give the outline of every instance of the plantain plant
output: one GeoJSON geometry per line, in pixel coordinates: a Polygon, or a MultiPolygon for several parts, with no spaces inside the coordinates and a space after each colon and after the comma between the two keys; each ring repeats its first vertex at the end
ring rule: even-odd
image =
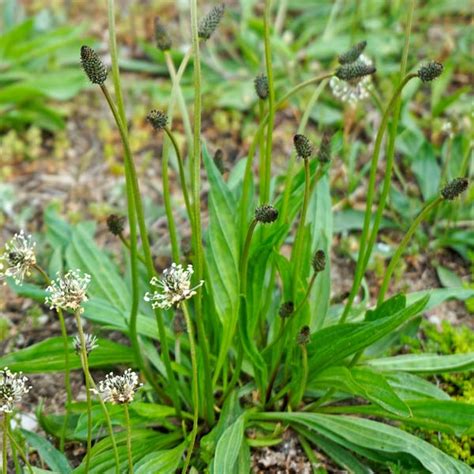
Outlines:
{"type": "Polygon", "coordinates": [[[39,262],[32,237],[20,232],[5,246],[0,273],[19,294],[44,301],[59,314],[63,334],[0,357],[0,409],[3,413],[3,462],[5,473],[10,449],[18,473],[23,463],[30,472],[42,472],[31,466],[30,449],[36,449],[51,472],[99,473],[112,472],[159,473],[185,472],[240,473],[251,471],[251,447],[278,444],[285,430],[294,430],[316,473],[317,462],[313,449],[319,449],[345,471],[357,473],[382,472],[395,463],[405,472],[469,473],[472,469],[425,441],[397,427],[397,423],[459,435],[473,435],[474,407],[454,400],[423,375],[473,370],[474,354],[439,355],[421,354],[383,357],[390,345],[417,318],[452,294],[434,290],[388,296],[391,277],[414,231],[437,206],[446,208],[468,188],[468,180],[461,176],[449,182],[423,209],[409,227],[389,265],[375,303],[369,303],[364,276],[377,237],[390,186],[402,90],[410,81],[432,82],[442,73],[442,65],[432,60],[411,73],[407,62],[414,1],[409,2],[399,81],[390,97],[382,101],[382,116],[372,153],[364,222],[352,288],[344,304],[331,302],[330,254],[333,243],[330,178],[333,133],[321,129],[321,142],[317,147],[304,135],[310,112],[327,86],[348,106],[371,95],[371,77],[377,70],[365,54],[366,41],[339,55],[337,65],[325,73],[277,92],[272,69],[272,15],[270,0],[265,1],[263,24],[265,69],[255,80],[260,119],[247,157],[227,175],[209,153],[201,133],[202,85],[200,53],[226,13],[223,5],[215,7],[199,21],[196,0],[190,0],[192,46],[177,68],[169,52],[173,44],[162,21],[156,24],[157,47],[164,52],[173,85],[167,111],[152,110],[147,117],[156,140],[163,142],[162,168],[164,201],[171,245],[171,265],[161,273],[156,268],[135,161],[131,151],[117,56],[114,1],[108,0],[111,72],[92,48],[83,45],[80,52],[82,68],[108,106],[120,134],[123,150],[127,209],[123,216],[109,216],[108,229],[122,242],[127,257],[125,265],[95,244],[91,223],[68,224],[50,208],[45,211],[46,239],[54,249],[52,262],[39,262]],[[64,372],[68,401],[63,414],[38,413],[43,430],[58,440],[57,449],[34,433],[10,428],[10,414],[30,389],[27,379],[18,373],[64,372]],[[291,97],[308,87],[316,88],[294,132],[294,151],[282,176],[272,176],[275,115],[291,97]],[[169,150],[174,150],[184,207],[192,237],[191,250],[182,248],[175,219],[176,207],[169,185],[169,150]],[[179,82],[190,60],[193,65],[194,102],[190,119],[179,82]],[[172,120],[178,107],[190,131],[186,154],[174,136],[172,120]],[[86,450],[80,465],[73,470],[63,449],[71,441],[83,442],[86,450]],[[78,402],[70,389],[70,373],[82,368],[87,402],[78,402]],[[129,345],[83,332],[84,317],[103,333],[121,331],[129,345]],[[380,188],[377,179],[383,141],[387,137],[385,172],[380,188]],[[64,318],[74,318],[78,334],[67,334],[64,318]],[[92,369],[113,369],[102,381],[92,369]],[[202,189],[203,172],[210,190],[205,201],[202,189]]]}

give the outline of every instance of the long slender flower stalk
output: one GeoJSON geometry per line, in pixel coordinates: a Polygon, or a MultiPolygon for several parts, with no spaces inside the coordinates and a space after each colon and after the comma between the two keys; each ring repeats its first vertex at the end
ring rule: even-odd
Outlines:
{"type": "MultiPolygon", "coordinates": [[[[192,55],[192,48],[189,48],[183,57],[177,71],[176,70],[172,57],[169,51],[164,51],[165,60],[172,83],[171,95],[169,104],[169,108],[177,99],[180,110],[188,145],[189,155],[193,153],[192,148],[193,138],[192,129],[184,97],[180,83],[187,66],[192,55]]],[[[170,118],[173,114],[169,111],[170,118]]]]}
{"type": "MultiPolygon", "coordinates": [[[[193,203],[192,237],[195,256],[196,279],[202,280],[204,273],[204,257],[202,239],[200,202],[201,142],[200,138],[201,130],[201,71],[198,22],[197,0],[190,0],[191,22],[194,74],[193,73],[194,87],[193,133],[193,153],[190,161],[191,173],[191,184],[193,203]]],[[[204,327],[202,310],[201,289],[198,293],[195,303],[195,312],[198,340],[202,350],[204,379],[203,383],[206,393],[204,404],[207,420],[211,425],[214,421],[213,399],[214,399],[210,365],[209,344],[204,327]]]]}
{"type": "MultiPolygon", "coordinates": [[[[242,195],[240,205],[240,225],[241,229],[246,229],[248,224],[247,218],[250,201],[250,191],[252,180],[252,169],[253,161],[262,131],[267,124],[269,117],[269,112],[267,112],[263,120],[260,122],[256,132],[250,145],[245,168],[242,189],[242,195]]],[[[276,103],[274,107],[275,112],[283,106],[287,100],[304,88],[329,78],[333,76],[334,72],[326,72],[298,84],[291,89],[280,99],[276,103]]]]}
{"type": "Polygon", "coordinates": [[[32,467],[24,451],[15,438],[10,429],[9,429],[8,433],[8,437],[10,441],[10,445],[12,450],[12,455],[15,456],[14,460],[16,472],[21,472],[19,468],[15,454],[16,451],[23,460],[30,474],[35,474],[32,467]]]}
{"type": "MultiPolygon", "coordinates": [[[[147,230],[142,202],[136,170],[129,143],[126,127],[126,120],[119,74],[115,29],[115,19],[114,0],[108,0],[109,39],[112,62],[112,73],[117,104],[117,108],[103,83],[100,85],[118,127],[124,150],[125,166],[128,200],[134,204],[137,222],[140,233],[146,266],[149,279],[153,278],[155,272],[147,230]]],[[[162,356],[167,374],[171,398],[179,417],[181,413],[180,401],[174,374],[171,366],[170,353],[162,314],[159,309],[155,309],[155,314],[162,351],[162,356]]],[[[154,380],[147,368],[140,353],[134,352],[147,378],[161,397],[167,399],[166,395],[154,380]]],[[[139,346],[136,334],[136,327],[137,315],[132,313],[130,320],[130,326],[131,338],[135,336],[135,346],[139,346]]],[[[129,218],[134,214],[129,207],[129,218]]]]}
{"type": "Polygon", "coordinates": [[[3,411],[3,431],[2,454],[2,472],[7,473],[8,471],[8,437],[10,424],[9,421],[9,413],[3,411]]]}
{"type": "Polygon", "coordinates": [[[186,322],[189,343],[192,368],[192,386],[193,408],[193,427],[190,435],[190,439],[184,464],[182,471],[183,474],[187,472],[193,451],[197,434],[199,413],[199,398],[198,375],[197,356],[193,325],[189,311],[186,303],[184,301],[181,305],[186,322]]]}
{"type": "Polygon", "coordinates": [[[270,196],[271,164],[273,137],[273,131],[275,115],[275,95],[272,62],[271,39],[271,0],[265,0],[264,19],[264,47],[266,72],[268,83],[268,116],[265,149],[265,158],[262,163],[264,164],[263,175],[261,178],[264,182],[262,191],[264,192],[260,197],[260,205],[269,202],[270,196]]]}
{"type": "MultiPolygon", "coordinates": [[[[56,313],[57,312],[60,324],[61,334],[63,341],[63,347],[65,368],[64,377],[64,383],[66,391],[66,409],[60,436],[60,450],[64,451],[65,438],[70,412],[70,407],[72,403],[72,390],[70,380],[69,344],[67,329],[62,309],[57,307],[56,313]]],[[[34,267],[44,280],[47,286],[51,285],[51,281],[49,277],[42,267],[35,263],[34,267]]]]}
{"type": "Polygon", "coordinates": [[[90,464],[90,460],[92,445],[92,402],[89,365],[88,360],[88,355],[86,347],[86,340],[84,335],[80,313],[80,311],[76,311],[75,318],[78,330],[80,342],[80,356],[82,368],[85,376],[87,415],[87,447],[85,463],[85,472],[88,472],[90,464]]]}
{"type": "Polygon", "coordinates": [[[125,420],[127,435],[127,455],[129,471],[129,474],[132,474],[134,470],[133,469],[132,446],[131,427],[130,416],[127,402],[123,404],[125,420]]]}
{"type": "MultiPolygon", "coordinates": [[[[91,441],[92,421],[92,409],[91,392],[97,388],[90,372],[86,347],[86,341],[83,329],[81,317],[79,311],[75,311],[75,319],[78,330],[81,347],[81,362],[84,374],[86,385],[86,398],[88,409],[88,451],[86,454],[86,473],[88,469],[90,452],[89,445],[91,441]]],[[[120,460],[110,416],[107,408],[103,400],[99,396],[99,401],[101,405],[111,441],[114,455],[116,473],[120,473],[120,460]]]]}
{"type": "Polygon", "coordinates": [[[351,290],[348,300],[339,321],[341,323],[345,322],[348,316],[354,300],[359,290],[362,281],[364,270],[363,265],[365,254],[364,242],[367,242],[372,213],[372,206],[374,199],[376,180],[377,169],[383,137],[388,124],[389,118],[403,89],[409,81],[418,76],[414,72],[406,75],[396,89],[385,111],[376,137],[373,154],[371,160],[371,166],[367,193],[366,206],[362,234],[360,240],[361,245],[357,262],[356,271],[351,290]]]}
{"type": "MultiPolygon", "coordinates": [[[[361,271],[364,272],[368,265],[373,248],[375,244],[385,208],[391,185],[392,174],[394,165],[395,147],[395,143],[397,135],[401,108],[401,93],[396,100],[394,107],[392,122],[390,127],[386,158],[386,166],[385,170],[382,190],[380,196],[378,205],[368,243],[365,248],[364,257],[361,271]]],[[[415,0],[411,0],[408,11],[408,15],[405,33],[405,42],[402,57],[400,72],[401,79],[406,75],[408,55],[414,10],[415,6],[415,0]]]]}

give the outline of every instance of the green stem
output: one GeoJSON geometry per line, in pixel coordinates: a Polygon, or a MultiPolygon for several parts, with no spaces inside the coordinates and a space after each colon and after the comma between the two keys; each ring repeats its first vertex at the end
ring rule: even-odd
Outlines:
{"type": "MultiPolygon", "coordinates": [[[[296,160],[296,152],[293,151],[290,158],[287,170],[285,174],[286,178],[285,179],[283,201],[281,213],[281,218],[282,222],[286,222],[288,215],[289,205],[292,188],[293,177],[293,170],[296,160]]],[[[299,134],[303,134],[309,120],[311,112],[328,82],[328,79],[324,79],[318,86],[311,97],[308,103],[299,125],[297,133],[299,134]]]]}
{"type": "Polygon", "coordinates": [[[306,345],[302,344],[300,346],[302,354],[302,368],[303,374],[299,385],[298,390],[294,397],[294,400],[292,404],[296,409],[301,402],[305,391],[308,378],[308,358],[306,345]]]}
{"type": "Polygon", "coordinates": [[[271,0],[265,0],[264,21],[264,45],[265,57],[266,73],[268,81],[268,90],[269,88],[268,101],[269,107],[265,151],[265,162],[263,181],[263,193],[260,197],[260,203],[263,204],[269,202],[270,198],[271,164],[273,133],[275,114],[275,109],[274,105],[275,101],[275,95],[272,64],[271,39],[270,29],[271,25],[271,0]]]}
{"type": "Polygon", "coordinates": [[[303,203],[298,228],[297,228],[293,250],[293,299],[295,299],[299,280],[298,275],[301,270],[302,265],[301,264],[303,249],[302,249],[306,220],[306,216],[309,202],[310,192],[310,174],[309,159],[304,159],[305,181],[305,185],[303,203]]]}
{"type": "Polygon", "coordinates": [[[372,212],[372,207],[375,191],[377,170],[383,136],[388,124],[389,117],[395,106],[398,98],[406,84],[412,79],[418,76],[414,72],[405,76],[395,91],[385,111],[376,138],[372,157],[368,189],[367,191],[366,208],[364,217],[364,221],[362,233],[360,240],[361,243],[356,268],[356,272],[350,294],[346,305],[339,321],[339,323],[345,322],[348,316],[355,298],[358,293],[365,269],[363,266],[365,254],[364,242],[367,242],[372,212]]]}
{"type": "Polygon", "coordinates": [[[125,419],[127,434],[127,454],[128,460],[129,474],[133,474],[133,468],[132,447],[131,426],[129,413],[128,404],[125,403],[123,406],[124,410],[125,419]]]}
{"type": "MultiPolygon", "coordinates": [[[[242,196],[240,206],[240,225],[241,229],[245,229],[247,225],[247,211],[250,200],[250,189],[252,181],[252,166],[260,135],[262,132],[269,118],[269,113],[268,111],[263,120],[260,122],[249,149],[244,175],[242,191],[242,196]]],[[[274,108],[275,112],[286,103],[287,100],[302,89],[313,84],[323,81],[333,76],[333,72],[327,72],[303,82],[295,86],[282,97],[276,104],[274,108]]]]}
{"type": "MultiPolygon", "coordinates": [[[[195,271],[197,280],[202,280],[204,273],[204,263],[200,208],[200,182],[201,160],[201,143],[200,139],[201,127],[201,68],[198,29],[198,23],[197,0],[190,0],[192,40],[194,62],[194,90],[193,151],[191,163],[191,185],[193,196],[194,215],[191,223],[193,227],[193,240],[195,256],[195,271]]],[[[204,401],[207,422],[212,426],[215,418],[213,409],[214,399],[210,365],[209,345],[204,326],[202,310],[202,288],[198,288],[195,300],[195,313],[199,345],[202,350],[204,370],[204,387],[206,394],[204,401]]]]}
{"type": "Polygon", "coordinates": [[[5,412],[3,414],[3,434],[2,457],[2,473],[7,474],[8,470],[7,442],[8,438],[9,430],[9,414],[5,412]]]}
{"type": "Polygon", "coordinates": [[[240,275],[240,292],[242,295],[246,295],[247,289],[247,273],[248,261],[251,244],[252,238],[256,227],[259,222],[254,218],[250,225],[248,229],[247,234],[245,241],[240,262],[240,267],[239,271],[240,275]]]}
{"type": "MultiPolygon", "coordinates": [[[[101,85],[101,89],[106,99],[110,109],[113,115],[120,134],[124,150],[126,177],[128,202],[135,204],[135,210],[141,237],[145,261],[149,280],[151,280],[155,273],[147,231],[142,202],[135,167],[130,148],[127,131],[116,107],[105,85],[101,85]]],[[[171,397],[178,416],[181,416],[180,400],[178,396],[178,392],[174,375],[171,364],[168,342],[167,338],[162,313],[157,307],[154,311],[156,321],[162,350],[162,356],[167,374],[171,397]]],[[[149,372],[144,370],[145,366],[140,351],[137,361],[155,390],[159,393],[162,398],[167,396],[159,386],[158,386],[149,372]]],[[[137,315],[131,315],[130,322],[130,337],[133,345],[140,347],[137,339],[136,322],[137,315]]],[[[132,209],[129,209],[130,228],[132,229],[132,222],[135,222],[135,215],[132,209]]],[[[132,283],[138,287],[138,274],[134,279],[132,274],[132,283]]],[[[110,31],[111,37],[116,38],[110,31]]],[[[130,246],[133,248],[133,241],[130,246]]],[[[112,4],[114,0],[109,0],[112,4]]],[[[115,42],[114,38],[111,42],[115,42]]]]}
{"type": "MultiPolygon", "coordinates": [[[[16,450],[20,455],[20,456],[23,460],[30,474],[34,473],[33,469],[26,456],[25,453],[19,444],[16,440],[13,434],[9,431],[8,433],[8,437],[11,443],[11,445],[12,451],[16,450]]],[[[17,459],[14,459],[15,465],[16,467],[17,463],[17,459]]]]}
{"type": "Polygon", "coordinates": [[[170,76],[173,84],[172,86],[169,110],[174,102],[177,93],[178,104],[181,110],[181,115],[184,126],[188,146],[189,154],[192,154],[192,145],[193,139],[192,130],[186,105],[182,90],[180,84],[182,77],[192,55],[192,48],[189,48],[186,52],[177,71],[176,70],[171,55],[169,51],[164,51],[165,59],[170,76]]]}
{"type": "MultiPolygon", "coordinates": [[[[60,323],[61,332],[63,340],[65,371],[64,378],[64,382],[66,393],[66,409],[60,436],[60,450],[64,452],[65,439],[71,405],[72,403],[72,390],[70,380],[69,346],[67,330],[64,317],[62,310],[58,307],[57,311],[60,323]]],[[[51,285],[51,281],[48,275],[41,266],[35,263],[34,267],[43,278],[47,286],[51,285]]]]}
{"type": "Polygon", "coordinates": [[[191,202],[189,196],[186,180],[184,166],[184,161],[177,142],[173,134],[169,128],[165,127],[164,129],[172,144],[174,148],[176,155],[178,163],[178,167],[181,185],[182,190],[186,208],[188,213],[189,218],[191,222],[193,217],[192,210],[191,202]]]}
{"type": "MultiPolygon", "coordinates": [[[[86,383],[86,395],[88,414],[88,434],[87,441],[88,449],[86,455],[86,467],[85,471],[88,472],[92,429],[92,411],[91,390],[97,388],[90,373],[86,348],[86,342],[81,319],[80,313],[78,310],[75,314],[75,318],[81,344],[81,363],[86,383]]],[[[119,456],[112,427],[110,416],[104,402],[99,395],[99,400],[101,404],[107,424],[114,454],[115,460],[115,467],[117,474],[120,472],[120,463],[119,456]]]]}
{"type": "Polygon", "coordinates": [[[192,386],[193,408],[193,427],[190,436],[190,440],[184,465],[182,471],[183,474],[187,472],[190,462],[197,434],[198,427],[199,407],[199,397],[198,374],[197,357],[193,325],[186,302],[181,304],[186,322],[189,342],[192,367],[192,386]]]}
{"type": "Polygon", "coordinates": [[[65,321],[62,310],[58,307],[57,312],[59,318],[62,337],[63,338],[64,358],[65,367],[64,382],[66,390],[66,400],[67,404],[60,437],[60,449],[63,453],[64,448],[66,433],[68,422],[71,404],[72,404],[72,392],[70,380],[69,346],[68,336],[65,321]]]}
{"type": "MultiPolygon", "coordinates": [[[[163,188],[162,192],[165,210],[167,218],[169,234],[171,245],[171,252],[173,261],[178,262],[180,261],[180,256],[176,225],[173,214],[171,199],[171,195],[169,183],[168,153],[163,153],[161,162],[162,176],[162,184],[163,188]]],[[[169,132],[167,136],[172,136],[169,132]]],[[[178,157],[178,163],[180,160],[178,157]]]]}
{"type": "MultiPolygon", "coordinates": [[[[131,243],[127,240],[123,234],[124,233],[119,233],[118,236],[120,240],[127,249],[131,252],[131,243]]],[[[144,257],[139,253],[138,252],[137,256],[140,261],[144,264],[146,263],[144,257]]]]}
{"type": "MultiPolygon", "coordinates": [[[[389,138],[386,157],[387,155],[382,191],[380,196],[376,214],[368,242],[365,248],[363,264],[362,265],[362,272],[364,272],[368,265],[372,251],[376,241],[391,186],[392,173],[394,165],[395,147],[395,143],[398,132],[398,127],[401,108],[401,94],[399,94],[395,103],[392,122],[390,129],[389,138]]],[[[410,5],[405,33],[405,43],[403,51],[400,74],[400,78],[404,77],[406,73],[408,53],[415,3],[415,0],[411,0],[410,5]]]]}
{"type": "Polygon", "coordinates": [[[89,471],[91,451],[92,447],[92,404],[90,380],[88,376],[89,372],[88,357],[86,347],[86,342],[81,320],[80,311],[76,311],[75,316],[76,322],[78,329],[81,346],[81,363],[85,378],[87,411],[87,446],[85,464],[85,472],[89,471]]]}
{"type": "Polygon", "coordinates": [[[393,273],[402,255],[405,250],[410,239],[423,220],[425,220],[432,210],[438,206],[444,199],[440,196],[433,201],[425,206],[413,222],[400,243],[387,268],[385,272],[383,282],[380,288],[377,303],[378,307],[383,302],[393,273]]]}
{"type": "MultiPolygon", "coordinates": [[[[262,196],[264,195],[264,188],[265,180],[264,178],[266,174],[265,167],[266,163],[265,146],[265,135],[263,127],[259,127],[258,148],[259,146],[259,195],[262,196]]],[[[262,123],[265,115],[265,102],[259,98],[259,123],[262,123]]]]}

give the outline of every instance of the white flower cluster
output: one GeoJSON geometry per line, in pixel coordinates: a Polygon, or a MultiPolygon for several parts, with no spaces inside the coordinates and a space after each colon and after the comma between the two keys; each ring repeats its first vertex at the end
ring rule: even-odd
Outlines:
{"type": "Polygon", "coordinates": [[[114,375],[113,373],[109,373],[104,380],[99,382],[97,389],[91,389],[91,391],[100,396],[104,402],[110,402],[113,404],[126,404],[133,401],[135,393],[142,385],[139,381],[137,374],[130,369],[128,369],[121,375],[114,375]]]}
{"type": "Polygon", "coordinates": [[[69,271],[62,278],[58,272],[57,279],[52,281],[50,285],[46,290],[49,294],[45,299],[45,303],[50,306],[50,309],[61,309],[73,312],[83,312],[82,303],[88,301],[88,298],[86,294],[91,278],[89,274],[83,274],[79,269],[69,271]]]}
{"type": "Polygon", "coordinates": [[[0,280],[4,279],[11,276],[17,284],[22,284],[26,276],[30,275],[32,267],[36,264],[35,248],[36,244],[32,239],[31,235],[27,235],[22,231],[15,235],[10,241],[5,244],[5,252],[0,257],[0,280]]]}
{"type": "MultiPolygon", "coordinates": [[[[88,354],[94,350],[95,349],[99,347],[98,340],[96,336],[89,334],[84,334],[86,354],[87,353],[88,354]]],[[[73,340],[73,345],[76,353],[79,354],[81,351],[82,346],[81,342],[81,338],[77,335],[76,335],[73,340]]]]}
{"type": "MultiPolygon", "coordinates": [[[[367,75],[363,77],[349,81],[342,80],[335,76],[332,77],[329,84],[334,96],[342,101],[353,105],[359,101],[369,98],[369,92],[371,85],[371,75],[367,75]]],[[[370,67],[373,63],[369,58],[362,53],[357,60],[360,61],[370,67]]]]}
{"type": "Polygon", "coordinates": [[[13,373],[6,367],[2,370],[0,370],[0,413],[10,413],[13,411],[14,405],[20,402],[23,396],[30,391],[31,387],[27,385],[28,381],[27,377],[22,376],[22,372],[17,373],[13,373]]]}
{"type": "Polygon", "coordinates": [[[146,302],[151,302],[153,308],[168,309],[177,304],[192,297],[196,294],[196,289],[203,285],[205,281],[200,281],[199,284],[191,288],[191,278],[194,271],[192,265],[188,265],[186,270],[183,269],[182,265],[173,263],[170,267],[164,270],[162,278],[153,277],[149,284],[162,290],[151,293],[146,293],[144,298],[146,302]]]}

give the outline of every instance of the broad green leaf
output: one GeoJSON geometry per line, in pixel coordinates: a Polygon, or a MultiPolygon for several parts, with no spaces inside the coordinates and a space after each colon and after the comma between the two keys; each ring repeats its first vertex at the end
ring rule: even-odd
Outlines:
{"type": "Polygon", "coordinates": [[[370,420],[352,417],[310,413],[283,413],[266,413],[254,415],[257,419],[281,421],[300,424],[323,435],[340,444],[344,440],[367,449],[390,453],[406,453],[417,459],[428,471],[434,474],[470,474],[471,470],[467,465],[452,458],[425,441],[415,436],[394,427],[370,420]]]}
{"type": "MultiPolygon", "coordinates": [[[[6,355],[0,358],[0,366],[7,366],[14,371],[22,371],[26,373],[38,373],[60,371],[64,371],[65,366],[64,357],[63,337],[54,337],[40,342],[28,347],[6,355]]],[[[90,354],[89,363],[90,367],[110,367],[119,364],[133,365],[134,361],[134,356],[131,348],[106,339],[99,339],[98,343],[99,347],[90,354]]],[[[81,367],[79,356],[75,354],[72,342],[72,338],[69,338],[69,360],[71,369],[80,369],[81,367]]]]}
{"type": "Polygon", "coordinates": [[[375,403],[385,410],[393,413],[402,417],[409,417],[411,414],[409,407],[401,400],[386,380],[384,376],[374,371],[356,367],[351,369],[344,367],[331,367],[319,373],[310,379],[309,383],[309,387],[316,388],[321,388],[332,387],[364,398],[375,403]]]}
{"type": "Polygon", "coordinates": [[[462,288],[463,284],[462,283],[462,279],[454,272],[440,265],[436,267],[437,274],[442,286],[448,288],[462,288]]]}
{"type": "Polygon", "coordinates": [[[393,315],[399,311],[403,310],[406,306],[406,299],[405,295],[398,294],[385,301],[378,307],[372,310],[368,310],[366,313],[365,318],[366,321],[374,321],[381,318],[393,315]]]}
{"type": "Polygon", "coordinates": [[[383,371],[403,371],[424,374],[437,374],[442,373],[468,371],[474,369],[474,352],[472,353],[445,355],[429,354],[430,353],[420,354],[408,354],[391,357],[368,360],[364,363],[383,371]]]}
{"type": "Polygon", "coordinates": [[[170,450],[160,450],[150,453],[139,461],[134,467],[134,474],[148,474],[152,473],[169,474],[175,473],[182,459],[182,456],[186,447],[186,443],[183,443],[170,450]]]}
{"type": "Polygon", "coordinates": [[[206,259],[206,269],[207,273],[206,284],[207,291],[211,292],[217,312],[223,327],[219,357],[215,369],[218,374],[223,365],[232,341],[236,329],[239,303],[239,275],[238,268],[239,250],[237,221],[235,217],[237,206],[231,191],[229,190],[220,173],[210,157],[204,145],[202,152],[210,186],[209,197],[209,224],[207,234],[206,259]]]}
{"type": "Polygon", "coordinates": [[[441,400],[450,400],[449,395],[435,385],[422,378],[410,373],[400,372],[386,372],[384,375],[388,382],[402,400],[411,400],[431,398],[441,400]]]}
{"type": "Polygon", "coordinates": [[[439,431],[458,436],[474,434],[474,405],[450,400],[407,400],[406,403],[410,408],[412,413],[412,417],[408,418],[401,417],[392,412],[389,413],[374,405],[361,405],[341,406],[332,408],[328,408],[326,412],[334,413],[355,414],[362,414],[403,421],[404,423],[431,430],[439,431]]]}
{"type": "MultiPolygon", "coordinates": [[[[172,448],[176,443],[179,438],[179,434],[173,433],[164,435],[155,431],[149,430],[142,430],[135,428],[132,431],[132,455],[133,463],[136,464],[145,456],[150,453],[160,450],[172,448]]],[[[115,474],[115,462],[110,438],[106,437],[95,444],[92,449],[91,454],[91,462],[89,474],[115,474]]],[[[126,432],[122,431],[114,435],[118,448],[120,467],[120,472],[127,472],[128,468],[128,459],[126,443],[126,432]]],[[[85,474],[84,462],[74,470],[74,474],[85,474]]]]}
{"type": "Polygon", "coordinates": [[[398,312],[390,317],[380,319],[376,321],[357,323],[348,323],[331,326],[318,331],[313,334],[308,349],[310,370],[315,371],[320,371],[332,365],[337,365],[347,357],[369,346],[381,338],[395,329],[409,319],[421,312],[426,305],[429,297],[427,296],[408,307],[398,312]]]}
{"type": "Polygon", "coordinates": [[[414,156],[412,156],[412,169],[418,182],[424,201],[428,200],[436,194],[439,190],[441,175],[441,170],[436,160],[436,158],[433,145],[429,142],[425,141],[418,153],[414,156]]]}
{"type": "Polygon", "coordinates": [[[238,419],[242,412],[236,392],[234,390],[224,404],[218,421],[211,431],[201,439],[201,456],[206,462],[210,462],[214,455],[217,443],[223,434],[225,430],[229,427],[238,419]]]}
{"type": "MultiPolygon", "coordinates": [[[[323,250],[329,256],[333,233],[332,203],[330,191],[329,178],[326,173],[318,182],[312,195],[308,211],[308,220],[311,231],[312,242],[311,243],[311,253],[317,250],[323,250]]],[[[310,327],[314,329],[319,329],[323,326],[329,306],[331,289],[330,264],[330,259],[328,258],[324,271],[319,274],[313,287],[311,300],[311,318],[310,327]]]]}
{"type": "Polygon", "coordinates": [[[83,226],[77,225],[73,230],[72,237],[72,241],[68,247],[66,253],[67,262],[70,269],[78,268],[91,275],[91,282],[89,291],[92,296],[98,296],[108,301],[115,307],[124,311],[128,310],[130,303],[130,293],[119,273],[117,268],[103,251],[99,249],[93,239],[87,232],[83,226]]]}
{"type": "Polygon", "coordinates": [[[236,463],[244,436],[245,420],[244,415],[241,415],[237,420],[226,429],[217,443],[215,457],[213,465],[213,474],[226,474],[232,472],[236,463]]]}
{"type": "Polygon", "coordinates": [[[459,288],[441,288],[428,290],[424,290],[407,294],[407,304],[410,305],[421,298],[429,294],[429,301],[426,306],[425,311],[436,307],[448,300],[454,299],[461,300],[466,300],[474,296],[474,289],[457,287],[459,288]]]}
{"type": "Polygon", "coordinates": [[[72,470],[64,454],[57,450],[49,441],[35,433],[31,432],[27,430],[21,429],[21,432],[29,446],[36,450],[43,461],[48,465],[51,470],[66,474],[71,472],[72,470]]]}
{"type": "Polygon", "coordinates": [[[175,410],[172,406],[162,405],[151,403],[135,402],[130,405],[130,409],[141,417],[146,418],[157,419],[164,418],[175,415],[175,410]]]}

